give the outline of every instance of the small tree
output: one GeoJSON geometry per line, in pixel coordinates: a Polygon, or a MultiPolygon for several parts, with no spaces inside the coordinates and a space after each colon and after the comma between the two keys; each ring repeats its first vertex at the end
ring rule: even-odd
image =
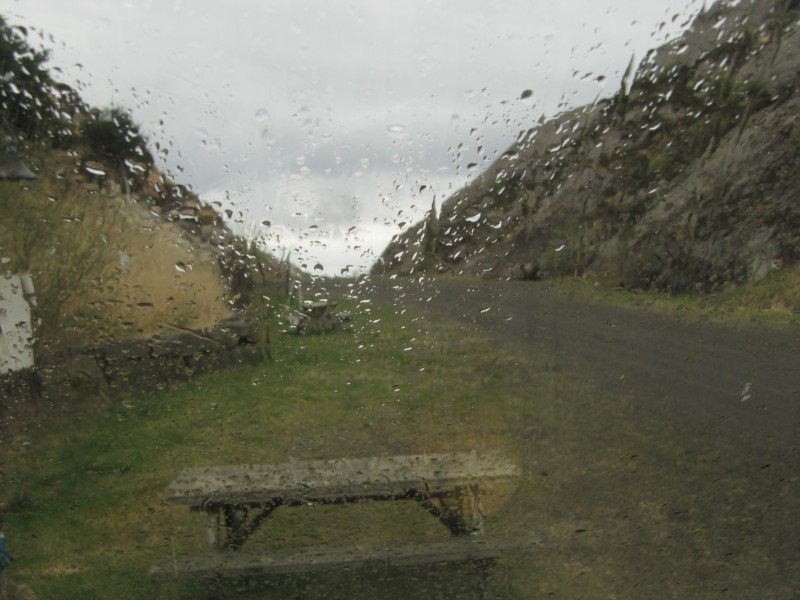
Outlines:
{"type": "Polygon", "coordinates": [[[50,55],[46,50],[37,50],[30,47],[27,42],[27,28],[9,25],[4,18],[0,15],[0,114],[5,126],[9,126],[29,138],[35,137],[37,133],[51,133],[52,126],[59,121],[58,110],[51,94],[53,82],[44,66],[50,55]]]}
{"type": "Polygon", "coordinates": [[[114,107],[104,110],[93,110],[89,119],[83,127],[83,132],[88,142],[90,151],[96,159],[109,159],[119,166],[127,159],[143,162],[149,165],[153,162],[152,156],[146,147],[146,142],[129,113],[118,107],[114,107]]]}

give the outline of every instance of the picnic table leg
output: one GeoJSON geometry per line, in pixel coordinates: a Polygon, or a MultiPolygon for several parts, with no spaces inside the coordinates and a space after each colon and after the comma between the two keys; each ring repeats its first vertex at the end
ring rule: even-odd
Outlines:
{"type": "Polygon", "coordinates": [[[475,567],[477,571],[479,580],[479,584],[478,588],[481,600],[489,598],[489,589],[491,572],[491,568],[495,562],[494,559],[484,559],[476,561],[475,567]]]}
{"type": "Polygon", "coordinates": [[[483,533],[483,520],[484,514],[480,504],[479,490],[478,485],[474,484],[457,488],[452,492],[440,494],[423,494],[418,499],[424,508],[442,522],[450,531],[452,535],[471,535],[483,533]]]}
{"type": "Polygon", "coordinates": [[[474,534],[484,534],[484,518],[485,514],[481,505],[480,498],[479,488],[477,484],[473,484],[466,488],[466,492],[463,498],[466,502],[467,506],[462,509],[466,511],[474,534]]]}
{"type": "Polygon", "coordinates": [[[222,513],[226,534],[224,545],[229,548],[235,548],[237,544],[235,540],[239,537],[242,526],[247,517],[247,509],[237,506],[228,505],[223,508],[222,513]]]}
{"type": "Polygon", "coordinates": [[[227,534],[223,546],[237,551],[258,528],[264,522],[280,504],[279,500],[260,505],[230,505],[223,508],[222,513],[227,534]]]}
{"type": "Polygon", "coordinates": [[[207,512],[207,538],[209,549],[215,550],[220,547],[219,533],[220,523],[220,516],[218,510],[212,510],[207,512]]]}

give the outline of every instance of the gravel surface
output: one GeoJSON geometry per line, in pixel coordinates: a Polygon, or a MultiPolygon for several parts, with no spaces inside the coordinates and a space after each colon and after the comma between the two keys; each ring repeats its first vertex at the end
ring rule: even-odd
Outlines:
{"type": "Polygon", "coordinates": [[[549,380],[547,409],[523,410],[510,423],[524,456],[526,478],[520,498],[507,509],[516,526],[541,534],[541,545],[524,569],[528,576],[508,583],[508,597],[619,598],[798,598],[800,585],[800,331],[795,325],[779,331],[758,326],[732,326],[656,314],[642,309],[586,303],[543,283],[439,281],[422,284],[409,279],[378,283],[376,301],[421,309],[426,319],[456,323],[488,348],[502,347],[525,359],[525,369],[506,364],[505,382],[497,394],[542,395],[536,384],[549,380]],[[570,382],[561,387],[551,381],[570,382]]]}

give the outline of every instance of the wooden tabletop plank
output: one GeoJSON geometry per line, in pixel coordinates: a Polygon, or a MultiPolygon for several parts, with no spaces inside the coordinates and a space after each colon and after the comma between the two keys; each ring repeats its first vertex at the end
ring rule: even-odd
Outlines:
{"type": "Polygon", "coordinates": [[[346,498],[390,497],[405,494],[413,490],[432,493],[445,492],[461,486],[488,481],[516,478],[519,474],[518,467],[503,456],[495,453],[478,454],[466,453],[432,454],[302,461],[263,465],[245,465],[199,468],[182,472],[167,488],[166,501],[198,508],[209,502],[236,503],[257,503],[277,499],[287,502],[297,501],[323,502],[346,498]]]}

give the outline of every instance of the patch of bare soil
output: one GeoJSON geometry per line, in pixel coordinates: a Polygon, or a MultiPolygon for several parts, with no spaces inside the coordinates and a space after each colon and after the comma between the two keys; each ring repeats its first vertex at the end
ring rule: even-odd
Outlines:
{"type": "Polygon", "coordinates": [[[118,268],[119,278],[102,292],[102,302],[110,318],[125,330],[145,334],[155,333],[165,323],[200,329],[210,329],[221,319],[231,315],[226,300],[226,291],[215,255],[215,251],[210,245],[191,239],[177,223],[166,222],[146,209],[120,197],[115,201],[130,204],[123,209],[125,223],[119,228],[120,239],[115,241],[120,247],[118,268]]]}
{"type": "Polygon", "coordinates": [[[638,309],[584,304],[541,283],[436,281],[426,287],[408,280],[378,285],[377,301],[421,307],[429,319],[457,321],[468,334],[517,353],[535,372],[509,366],[501,393],[531,399],[508,419],[524,458],[525,479],[518,497],[506,507],[506,526],[540,535],[542,544],[530,558],[520,558],[500,585],[509,597],[616,598],[796,598],[800,581],[800,330],[776,331],[756,326],[734,327],[667,317],[638,309]],[[543,390],[534,387],[540,373],[554,374],[571,385],[543,390]]]}

